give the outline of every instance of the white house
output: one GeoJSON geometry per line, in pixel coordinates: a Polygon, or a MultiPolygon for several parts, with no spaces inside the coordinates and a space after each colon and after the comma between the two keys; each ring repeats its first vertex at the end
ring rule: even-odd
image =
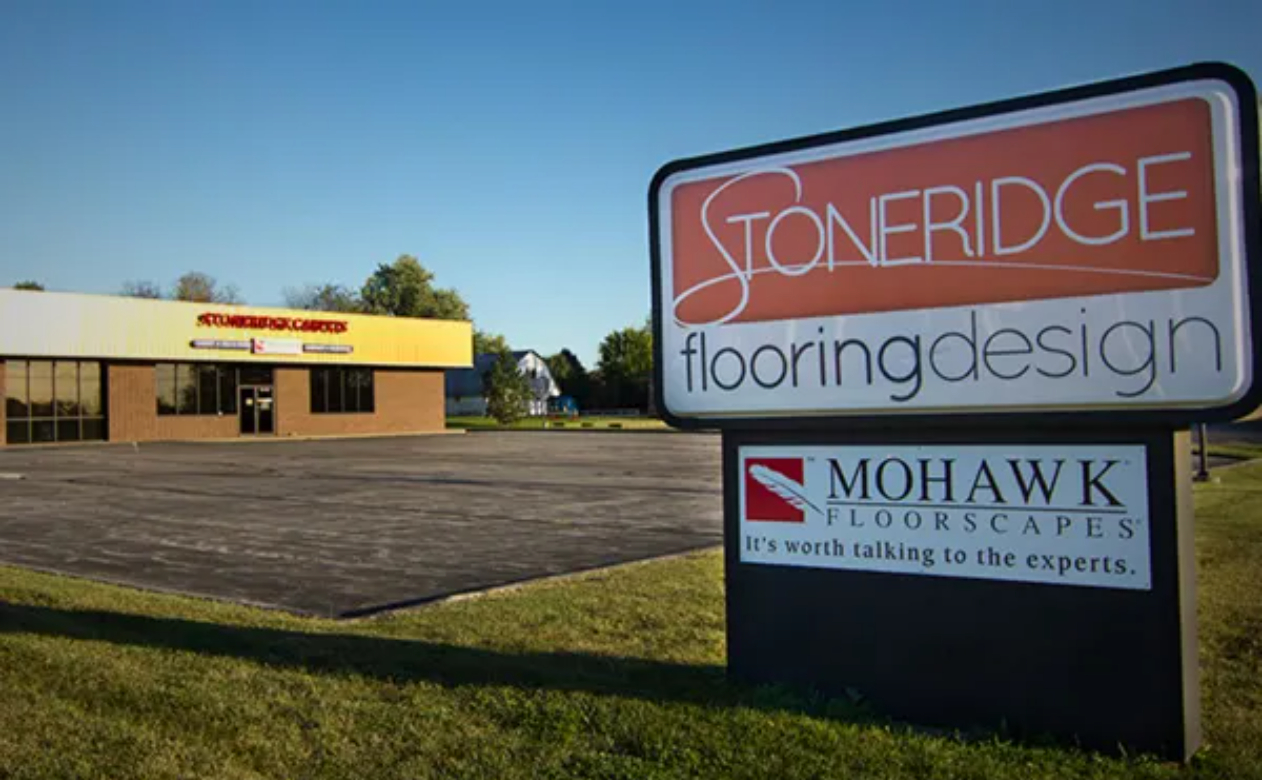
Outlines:
{"type": "MultiPolygon", "coordinates": [[[[483,391],[483,377],[498,357],[494,354],[482,354],[475,357],[473,368],[446,371],[446,415],[451,416],[482,416],[486,414],[487,404],[483,391]]],[[[546,362],[540,355],[532,350],[512,351],[512,356],[517,363],[518,370],[529,379],[533,394],[529,412],[531,416],[546,415],[548,399],[561,396],[560,387],[553,378],[546,362]]]]}

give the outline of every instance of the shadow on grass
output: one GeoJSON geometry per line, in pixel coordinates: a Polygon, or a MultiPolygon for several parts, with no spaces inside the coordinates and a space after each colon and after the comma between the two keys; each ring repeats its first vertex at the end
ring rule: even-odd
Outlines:
{"type": "Polygon", "coordinates": [[[274,667],[295,669],[317,674],[354,675],[399,683],[422,681],[448,686],[499,686],[579,692],[716,706],[737,706],[807,714],[861,723],[887,722],[852,702],[770,687],[751,687],[728,682],[723,666],[678,664],[648,660],[577,653],[512,653],[412,640],[349,634],[322,634],[95,611],[67,610],[0,602],[0,633],[24,633],[242,659],[274,667]]]}

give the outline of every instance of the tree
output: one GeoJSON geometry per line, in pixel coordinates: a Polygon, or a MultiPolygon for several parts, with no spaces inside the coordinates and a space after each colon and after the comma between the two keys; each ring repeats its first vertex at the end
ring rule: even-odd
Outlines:
{"type": "Polygon", "coordinates": [[[519,370],[516,362],[510,352],[504,350],[497,353],[496,358],[483,377],[483,390],[487,403],[487,413],[501,424],[509,424],[523,417],[528,413],[533,394],[529,381],[519,370]]]}
{"type": "Polygon", "coordinates": [[[338,284],[308,284],[303,287],[285,289],[284,294],[286,304],[291,308],[316,311],[348,313],[355,313],[363,311],[363,304],[359,296],[359,292],[347,286],[338,284]]]}
{"type": "Polygon", "coordinates": [[[129,297],[147,299],[161,299],[163,296],[160,286],[153,282],[149,281],[127,281],[123,285],[119,294],[125,297],[129,297]]]}
{"type": "Polygon", "coordinates": [[[401,255],[393,264],[381,264],[366,281],[361,291],[361,297],[366,311],[373,314],[454,320],[469,320],[468,305],[455,290],[433,287],[434,276],[413,256],[401,255]]]}
{"type": "Polygon", "coordinates": [[[33,281],[28,280],[24,281],[20,281],[13,285],[13,289],[17,290],[34,291],[44,291],[45,289],[43,285],[33,281]]]}
{"type": "Polygon", "coordinates": [[[242,300],[235,286],[219,287],[215,279],[209,275],[191,270],[176,281],[170,297],[175,300],[202,303],[241,304],[242,300]]]}
{"type": "Polygon", "coordinates": [[[649,327],[645,325],[640,327],[629,327],[610,333],[602,342],[599,349],[599,369],[611,404],[620,407],[632,407],[643,410],[647,408],[650,377],[652,369],[652,335],[649,327]]]}
{"type": "Polygon", "coordinates": [[[474,355],[509,352],[510,348],[503,334],[495,334],[475,329],[473,335],[473,351],[474,355]]]}
{"type": "Polygon", "coordinates": [[[592,385],[591,377],[577,356],[567,348],[558,353],[546,358],[549,370],[563,394],[572,397],[581,409],[593,406],[592,385]]]}

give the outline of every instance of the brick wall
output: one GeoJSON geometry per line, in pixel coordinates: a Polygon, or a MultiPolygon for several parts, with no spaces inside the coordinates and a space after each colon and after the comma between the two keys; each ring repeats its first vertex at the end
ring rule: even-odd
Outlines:
{"type": "Polygon", "coordinates": [[[109,440],[116,442],[232,438],[239,436],[239,422],[237,415],[211,416],[158,416],[156,409],[156,389],[153,365],[129,365],[107,364],[109,440]]]}
{"type": "Polygon", "coordinates": [[[444,401],[444,375],[441,370],[379,369],[374,370],[374,388],[375,414],[346,413],[310,414],[310,376],[307,368],[278,368],[275,375],[278,423],[277,434],[283,436],[348,435],[383,433],[417,433],[443,430],[445,424],[444,401]]]}
{"type": "MultiPolygon", "coordinates": [[[[394,433],[415,433],[439,431],[445,427],[443,371],[437,370],[375,369],[375,414],[310,414],[309,371],[305,368],[277,368],[275,373],[276,431],[277,436],[324,436],[394,433]]],[[[158,416],[156,409],[154,365],[104,363],[103,368],[106,385],[108,440],[116,442],[237,438],[239,434],[238,415],[208,416],[158,416]]],[[[0,359],[0,446],[5,442],[5,410],[3,400],[5,385],[4,362],[0,359]]]]}

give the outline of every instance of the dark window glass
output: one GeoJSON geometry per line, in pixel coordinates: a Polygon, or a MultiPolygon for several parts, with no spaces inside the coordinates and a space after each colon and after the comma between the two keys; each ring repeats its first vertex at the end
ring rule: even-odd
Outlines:
{"type": "Polygon", "coordinates": [[[31,361],[28,365],[29,387],[29,402],[32,417],[52,418],[54,414],[53,407],[53,367],[50,361],[31,361]]]}
{"type": "Polygon", "coordinates": [[[359,408],[359,412],[369,413],[373,413],[375,410],[374,388],[375,382],[374,372],[370,369],[361,369],[359,408]]]}
{"type": "Polygon", "coordinates": [[[330,369],[330,377],[329,412],[335,412],[342,413],[346,411],[346,396],[347,388],[346,371],[339,369],[330,369]]]}
{"type": "Polygon", "coordinates": [[[239,371],[237,367],[193,364],[158,364],[155,368],[156,395],[159,414],[202,415],[236,414],[238,405],[238,383],[239,371]]]}
{"type": "Polygon", "coordinates": [[[77,417],[72,419],[58,419],[56,422],[56,435],[58,441],[76,441],[80,440],[80,421],[77,417]]]}
{"type": "Polygon", "coordinates": [[[219,409],[225,414],[237,414],[237,369],[233,367],[220,367],[218,371],[219,391],[219,409]]]}
{"type": "Polygon", "coordinates": [[[197,398],[198,392],[197,378],[193,366],[179,363],[176,367],[176,394],[177,410],[179,414],[198,414],[198,403],[197,398]]]}
{"type": "Polygon", "coordinates": [[[273,385],[273,371],[271,367],[265,366],[244,365],[239,367],[241,385],[273,385]]]}
{"type": "MultiPolygon", "coordinates": [[[[78,364],[74,362],[59,361],[54,364],[54,385],[56,416],[60,418],[79,417],[80,413],[78,395],[79,391],[78,382],[78,364]]],[[[57,439],[62,440],[60,434],[57,439]]]]}
{"type": "Polygon", "coordinates": [[[361,384],[361,372],[354,369],[347,369],[342,372],[346,376],[345,384],[346,390],[344,411],[348,412],[357,412],[361,411],[360,406],[361,384]]]}
{"type": "Polygon", "coordinates": [[[48,420],[34,420],[32,423],[32,433],[31,442],[36,443],[51,442],[55,441],[55,432],[54,421],[50,419],[48,420]]]}
{"type": "Polygon", "coordinates": [[[321,368],[310,369],[311,382],[311,413],[370,413],[375,411],[374,377],[371,369],[321,368]]]}
{"type": "Polygon", "coordinates": [[[343,402],[343,411],[349,413],[358,411],[358,395],[359,387],[358,376],[354,370],[346,369],[338,369],[343,378],[344,395],[343,402]]]}
{"type": "Polygon", "coordinates": [[[155,385],[158,414],[164,415],[176,414],[176,364],[158,364],[155,368],[155,385]]]}
{"type": "Polygon", "coordinates": [[[327,399],[328,379],[328,369],[320,368],[312,368],[310,372],[311,398],[311,413],[324,413],[328,411],[327,399]]]}
{"type": "Polygon", "coordinates": [[[194,367],[199,391],[199,399],[198,412],[203,415],[215,415],[220,411],[217,399],[218,380],[216,367],[212,365],[203,365],[194,367]]]}
{"type": "Polygon", "coordinates": [[[84,441],[93,440],[102,440],[106,439],[105,422],[102,418],[84,418],[82,421],[82,437],[84,441]]]}
{"type": "Polygon", "coordinates": [[[26,361],[7,361],[6,366],[6,379],[5,383],[6,405],[6,414],[9,419],[25,418],[29,416],[27,379],[28,374],[26,361]]]}
{"type": "Polygon", "coordinates": [[[6,439],[8,444],[25,444],[30,442],[29,420],[9,420],[6,425],[6,439]]]}
{"type": "Polygon", "coordinates": [[[92,362],[79,363],[80,408],[84,417],[99,417],[103,415],[103,407],[100,364],[92,362]]]}
{"type": "Polygon", "coordinates": [[[78,441],[84,438],[103,439],[107,436],[104,416],[100,364],[91,362],[61,361],[7,361],[5,376],[6,411],[9,419],[5,427],[6,441],[11,444],[78,441]]]}

